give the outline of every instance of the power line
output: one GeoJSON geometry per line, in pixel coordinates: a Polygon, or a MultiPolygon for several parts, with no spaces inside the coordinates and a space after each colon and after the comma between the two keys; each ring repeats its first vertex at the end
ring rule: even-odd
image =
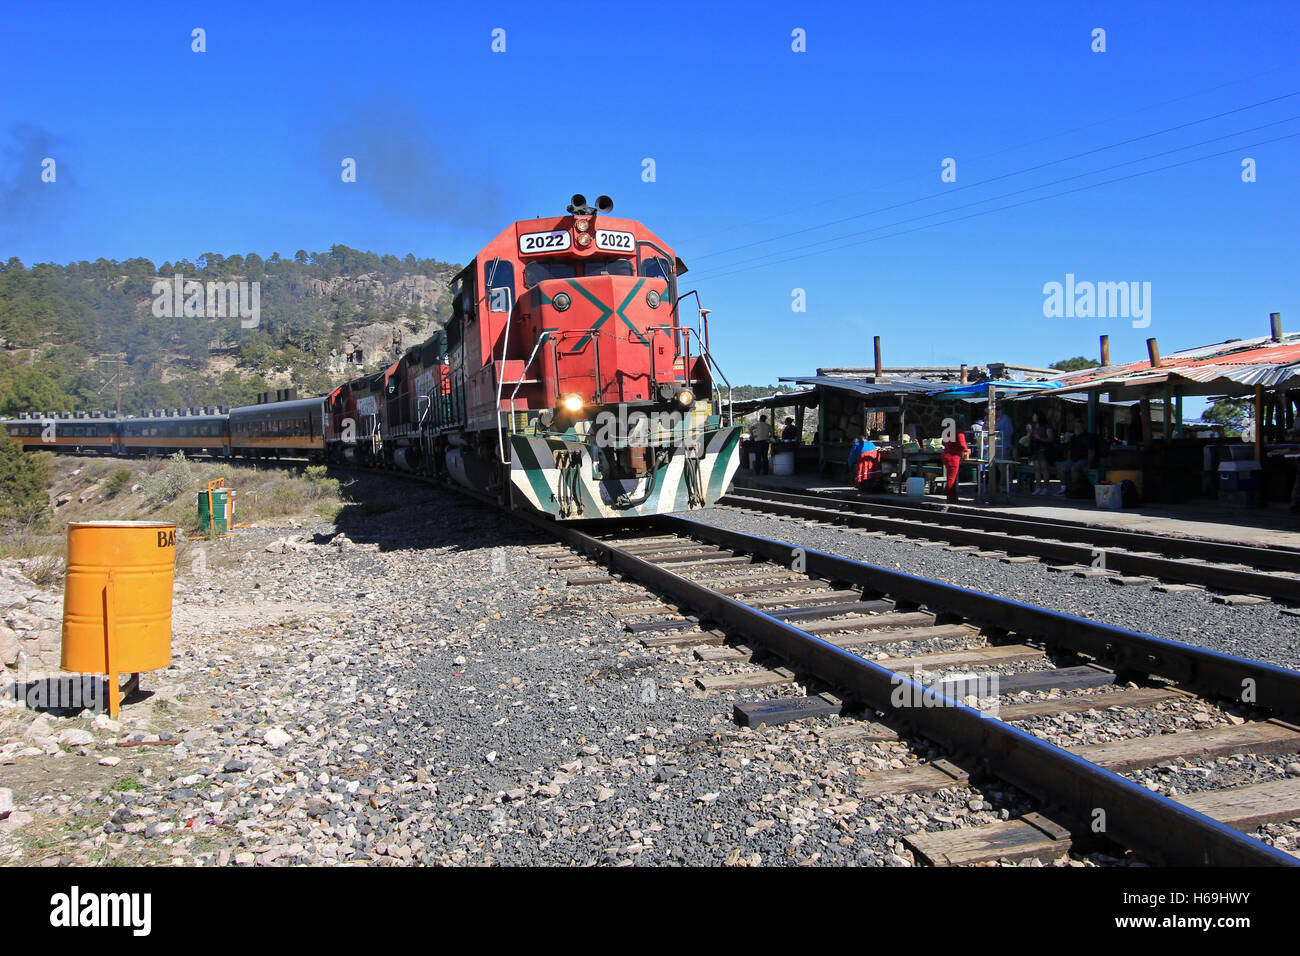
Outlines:
{"type": "MultiPolygon", "coordinates": [[[[774,258],[779,260],[785,253],[835,244],[865,234],[935,216],[946,215],[959,210],[986,203],[993,202],[1030,191],[1047,188],[1085,177],[1091,176],[1206,145],[1236,136],[1257,132],[1300,119],[1300,114],[1284,119],[1218,136],[1129,160],[1101,167],[1058,179],[1025,187],[1008,192],[874,227],[793,247],[789,249],[760,255],[721,265],[717,269],[729,269],[746,264],[774,258]]],[[[713,274],[705,270],[700,277],[708,277],[713,274]]]]}
{"type": "Polygon", "coordinates": [[[975,182],[952,187],[924,196],[892,204],[873,210],[820,223],[814,226],[759,240],[693,258],[695,262],[736,251],[827,228],[832,226],[936,198],[947,196],[960,191],[976,188],[1016,176],[1023,175],[1049,167],[1152,138],[1274,103],[1300,95],[1300,90],[1209,116],[1088,150],[975,182]]]}
{"type": "MultiPolygon", "coordinates": [[[[1300,136],[1300,131],[1282,136],[1247,144],[1242,144],[1234,148],[1159,167],[1050,194],[963,216],[928,224],[897,232],[844,244],[841,248],[853,247],[961,221],[1087,190],[1160,172],[1227,155],[1237,153],[1241,150],[1266,145],[1300,136]]],[[[712,274],[709,278],[721,278],[765,266],[747,266],[726,272],[712,274]]],[[[820,254],[820,252],[810,252],[786,258],[780,262],[792,262],[820,254]]]]}
{"type": "MultiPolygon", "coordinates": [[[[1300,59],[1273,68],[1224,82],[1214,86],[1110,116],[1076,127],[1060,131],[987,153],[979,154],[973,157],[969,161],[985,159],[1055,139],[1164,106],[1194,98],[1300,65],[1300,59]]],[[[838,201],[837,196],[825,199],[734,225],[723,230],[727,232],[779,218],[796,213],[806,213],[808,209],[838,201]]],[[[685,244],[696,241],[703,235],[681,240],[685,244]]],[[[921,176],[912,176],[900,181],[909,181],[921,176]]],[[[849,195],[863,195],[866,191],[862,190],[849,195]]]]}

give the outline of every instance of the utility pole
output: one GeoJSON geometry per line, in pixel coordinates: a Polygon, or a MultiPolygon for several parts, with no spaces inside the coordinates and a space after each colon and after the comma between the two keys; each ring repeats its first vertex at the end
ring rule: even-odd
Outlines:
{"type": "Polygon", "coordinates": [[[115,404],[116,412],[116,417],[121,418],[121,361],[125,353],[117,353],[111,356],[100,355],[96,360],[97,367],[110,358],[114,364],[114,371],[112,376],[106,379],[101,379],[101,386],[96,395],[100,395],[105,387],[111,383],[115,384],[116,398],[115,404]]]}

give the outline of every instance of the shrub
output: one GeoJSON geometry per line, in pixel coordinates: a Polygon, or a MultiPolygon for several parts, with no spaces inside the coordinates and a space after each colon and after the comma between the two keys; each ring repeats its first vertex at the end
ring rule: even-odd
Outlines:
{"type": "Polygon", "coordinates": [[[20,562],[22,574],[39,587],[46,588],[61,581],[64,575],[65,567],[63,557],[47,555],[27,559],[20,562]]]}
{"type": "Polygon", "coordinates": [[[308,496],[313,499],[326,498],[338,498],[342,492],[339,479],[327,477],[328,467],[321,465],[312,465],[305,468],[305,475],[308,485],[308,496]]]}
{"type": "Polygon", "coordinates": [[[191,487],[195,479],[190,465],[183,452],[177,452],[166,460],[166,464],[153,473],[142,476],[140,483],[142,491],[148,503],[156,508],[174,500],[191,487]]]}
{"type": "Polygon", "coordinates": [[[105,497],[111,498],[120,493],[128,484],[131,480],[132,474],[129,469],[123,468],[118,468],[107,480],[105,484],[105,497]]]}
{"type": "Polygon", "coordinates": [[[48,514],[49,503],[44,489],[49,476],[51,456],[44,452],[28,453],[5,433],[0,432],[0,519],[14,519],[26,523],[38,523],[48,514]]]}
{"type": "Polygon", "coordinates": [[[294,514],[302,510],[308,498],[303,484],[296,481],[285,481],[274,486],[269,493],[263,496],[262,509],[267,515],[283,515],[294,514]]]}

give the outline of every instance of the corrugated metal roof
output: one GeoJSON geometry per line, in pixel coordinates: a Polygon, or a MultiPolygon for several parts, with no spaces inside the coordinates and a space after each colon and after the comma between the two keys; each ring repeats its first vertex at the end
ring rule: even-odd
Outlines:
{"type": "Polygon", "coordinates": [[[790,381],[796,384],[832,388],[869,396],[875,396],[893,394],[922,394],[933,391],[936,383],[929,380],[902,378],[891,378],[879,382],[823,376],[783,378],[780,381],[790,381]]]}
{"type": "Polygon", "coordinates": [[[746,414],[760,408],[778,408],[799,405],[812,404],[816,394],[816,390],[811,388],[787,393],[775,393],[761,398],[737,399],[729,406],[735,414],[746,414]]]}
{"type": "Polygon", "coordinates": [[[1148,360],[1064,373],[1052,380],[1060,385],[1062,392],[1091,391],[1121,391],[1129,389],[1158,389],[1167,384],[1187,383],[1206,389],[1218,388],[1241,391],[1259,386],[1275,388],[1292,381],[1300,381],[1300,335],[1291,334],[1278,341],[1265,337],[1225,342],[1183,350],[1162,357],[1159,367],[1153,368],[1148,360]]]}

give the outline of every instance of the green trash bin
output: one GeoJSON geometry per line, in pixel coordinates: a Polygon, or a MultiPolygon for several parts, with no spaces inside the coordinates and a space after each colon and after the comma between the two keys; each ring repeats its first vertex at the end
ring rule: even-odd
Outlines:
{"type": "Polygon", "coordinates": [[[228,533],[232,524],[233,512],[233,490],[225,488],[216,488],[198,493],[198,513],[199,533],[210,536],[228,533]]]}

